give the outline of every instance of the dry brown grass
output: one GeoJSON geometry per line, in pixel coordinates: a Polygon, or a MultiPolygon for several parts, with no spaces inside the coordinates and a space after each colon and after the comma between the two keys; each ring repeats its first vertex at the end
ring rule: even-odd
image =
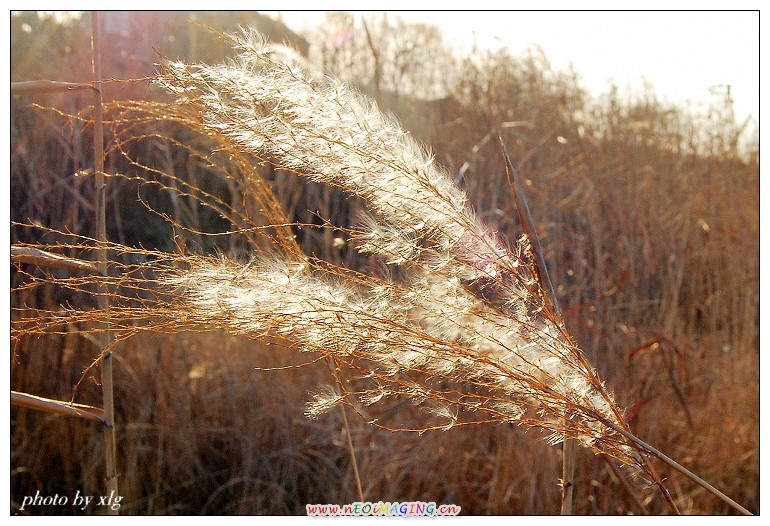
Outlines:
{"type": "MultiPolygon", "coordinates": [[[[313,365],[278,371],[260,371],[253,368],[288,366],[305,361],[291,350],[260,345],[248,340],[218,334],[140,337],[129,341],[117,356],[116,387],[121,494],[125,496],[121,514],[167,514],[228,513],[241,514],[303,514],[306,502],[350,502],[356,498],[341,420],[337,411],[313,421],[303,417],[308,388],[329,381],[325,366],[313,365]]],[[[429,500],[458,503],[468,514],[558,514],[560,452],[536,439],[536,435],[507,425],[461,428],[417,434],[384,432],[353,419],[352,426],[365,494],[369,500],[429,500]]],[[[695,434],[681,427],[677,405],[664,397],[647,407],[633,425],[640,435],[666,441],[669,451],[720,488],[730,488],[733,497],[747,503],[756,490],[756,455],[751,427],[745,423],[751,412],[724,402],[725,395],[736,390],[725,378],[703,402],[712,406],[707,412],[693,402],[697,429],[711,431],[695,434]],[[714,414],[729,415],[720,426],[713,426],[714,414]]],[[[64,493],[99,492],[103,460],[97,425],[25,409],[12,410],[12,495],[24,495],[36,486],[64,493]]],[[[623,514],[637,511],[599,457],[579,452],[574,511],[579,514],[623,514]]],[[[25,370],[37,372],[37,382],[14,366],[14,385],[27,385],[30,391],[66,400],[87,361],[70,352],[69,359],[53,359],[47,344],[24,353],[25,370]],[[62,372],[59,389],[52,389],[51,375],[39,376],[39,371],[55,369],[62,372]]],[[[669,478],[682,513],[724,513],[723,504],[672,474],[669,478]]],[[[98,388],[82,383],[77,400],[98,401],[98,388]]],[[[419,423],[419,415],[407,404],[404,423],[419,423]]],[[[651,513],[667,511],[660,502],[648,507],[651,513]]],[[[718,365],[736,367],[726,360],[718,365]]]]}

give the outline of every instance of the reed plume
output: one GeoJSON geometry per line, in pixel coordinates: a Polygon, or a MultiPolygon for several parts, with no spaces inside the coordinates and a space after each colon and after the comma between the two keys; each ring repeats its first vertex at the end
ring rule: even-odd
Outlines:
{"type": "MultiPolygon", "coordinates": [[[[129,120],[128,106],[150,119],[163,117],[211,135],[234,157],[245,151],[318,182],[336,186],[364,200],[371,215],[363,217],[349,235],[359,252],[393,269],[379,276],[358,273],[304,256],[285,234],[285,220],[254,172],[242,180],[242,190],[259,202],[265,216],[276,223],[271,247],[246,263],[227,258],[159,253],[111,245],[114,252],[140,254],[146,262],[140,265],[112,265],[112,275],[49,279],[66,288],[86,292],[95,281],[109,286],[114,299],[109,310],[29,311],[13,322],[14,336],[55,331],[63,322],[94,323],[93,332],[107,316],[118,341],[138,331],[223,330],[254,337],[278,336],[305,350],[320,352],[359,372],[361,380],[340,395],[317,394],[307,411],[313,416],[341,401],[357,408],[404,396],[440,418],[424,427],[451,427],[475,415],[482,421],[513,422],[548,430],[551,443],[572,436],[594,450],[609,454],[630,465],[639,465],[639,456],[609,424],[624,427],[619,409],[552,310],[540,284],[526,236],[511,249],[472,213],[466,195],[399,124],[345,85],[331,78],[313,80],[290,51],[265,44],[251,33],[229,38],[240,53],[233,62],[211,66],[164,62],[157,83],[178,98],[174,105],[141,104],[119,106],[113,124],[129,120]]],[[[237,226],[244,224],[233,210],[188,183],[177,180],[158,186],[203,198],[237,226]]],[[[67,247],[87,252],[91,240],[83,239],[67,247]]],[[[31,276],[30,288],[47,280],[31,276]]],[[[390,427],[384,420],[366,416],[375,424],[390,427]]]]}
{"type": "MultiPolygon", "coordinates": [[[[363,218],[351,236],[359,251],[399,270],[395,279],[361,275],[309,261],[287,264],[278,257],[258,257],[245,266],[226,260],[198,259],[182,272],[164,278],[183,307],[178,316],[204,327],[219,326],[235,333],[278,334],[306,349],[329,354],[359,369],[373,384],[355,393],[360,401],[372,402],[395,394],[426,402],[452,426],[459,410],[479,413],[494,421],[520,422],[549,430],[553,443],[572,435],[590,448],[611,454],[627,464],[638,464],[638,456],[606,422],[624,427],[618,407],[551,309],[541,288],[525,236],[511,250],[493,230],[476,219],[465,195],[422,147],[392,119],[342,83],[330,78],[313,79],[278,47],[266,45],[250,34],[232,39],[240,54],[230,63],[211,66],[166,62],[158,83],[177,97],[177,104],[196,108],[204,127],[231,140],[237,147],[318,182],[336,186],[364,200],[373,216],[363,218]],[[472,389],[450,393],[437,387],[447,380],[472,389]],[[400,378],[418,374],[420,381],[400,378]]],[[[320,394],[309,411],[314,414],[345,397],[327,400],[320,394]]]]}

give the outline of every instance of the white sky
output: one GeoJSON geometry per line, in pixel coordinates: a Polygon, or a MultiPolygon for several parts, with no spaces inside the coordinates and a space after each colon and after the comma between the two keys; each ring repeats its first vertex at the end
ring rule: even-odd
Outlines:
{"type": "MultiPolygon", "coordinates": [[[[759,120],[759,14],[755,12],[701,11],[697,12],[557,11],[546,12],[516,11],[388,11],[394,16],[400,16],[406,20],[432,23],[444,29],[446,41],[461,50],[470,48],[474,37],[479,47],[496,49],[504,45],[515,55],[536,44],[542,48],[554,69],[565,70],[570,62],[581,77],[583,86],[595,95],[607,91],[612,81],[623,91],[627,87],[640,88],[645,77],[653,85],[659,98],[678,104],[690,100],[696,103],[711,99],[709,87],[730,85],[739,125],[750,114],[759,120]]],[[[324,19],[323,11],[281,11],[280,15],[290,28],[297,30],[318,27],[324,19]]]]}
{"type": "MultiPolygon", "coordinates": [[[[323,20],[323,9],[354,11],[363,7],[373,10],[386,10],[405,19],[432,23],[444,29],[446,41],[462,49],[468,49],[475,38],[480,47],[495,48],[506,46],[515,55],[536,44],[542,48],[554,69],[563,70],[571,62],[583,81],[583,86],[595,95],[606,91],[611,80],[621,89],[641,87],[643,77],[652,83],[659,98],[675,103],[710,100],[709,87],[730,85],[739,125],[750,114],[759,121],[759,12],[719,11],[714,9],[760,9],[760,0],[701,0],[697,2],[678,0],[627,0],[621,3],[611,0],[581,0],[580,11],[566,11],[576,4],[569,0],[539,0],[535,6],[546,11],[488,11],[504,4],[509,7],[533,7],[532,2],[518,4],[513,0],[475,0],[471,3],[448,0],[433,2],[414,0],[363,1],[337,0],[262,0],[256,3],[243,0],[219,0],[216,6],[193,0],[133,0],[131,9],[239,9],[280,10],[283,20],[294,30],[317,27],[323,20]],[[395,11],[406,8],[432,8],[437,5],[446,9],[439,11],[395,11]],[[450,9],[469,5],[479,10],[458,11],[450,9]],[[611,11],[620,5],[625,9],[640,9],[648,11],[611,11]],[[704,11],[671,11],[697,8],[704,11]]],[[[77,0],[66,6],[59,0],[40,0],[37,9],[105,9],[103,2],[77,0]]],[[[18,0],[11,0],[10,4],[24,4],[18,0]]]]}

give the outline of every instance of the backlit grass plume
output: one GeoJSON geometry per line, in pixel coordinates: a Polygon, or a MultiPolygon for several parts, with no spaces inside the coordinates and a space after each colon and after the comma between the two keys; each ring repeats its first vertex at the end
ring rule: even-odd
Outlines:
{"type": "MultiPolygon", "coordinates": [[[[310,80],[297,62],[281,60],[286,55],[249,36],[235,41],[240,53],[232,63],[209,66],[166,62],[159,83],[178,97],[177,103],[197,108],[203,125],[231,140],[238,147],[321,183],[337,186],[365,201],[373,216],[363,218],[353,238],[359,250],[399,269],[397,280],[356,275],[326,266],[282,261],[279,257],[258,257],[245,266],[224,260],[198,260],[183,272],[166,277],[166,283],[175,287],[186,321],[246,334],[278,334],[306,349],[329,354],[360,369],[370,385],[352,394],[365,403],[393,396],[407,396],[445,417],[447,427],[457,422],[459,410],[479,413],[494,421],[520,422],[549,430],[553,442],[572,435],[591,448],[608,453],[631,465],[639,459],[607,422],[624,427],[618,407],[570,338],[541,291],[526,237],[510,250],[493,230],[477,221],[464,193],[407,132],[348,87],[332,79],[310,80]]],[[[319,394],[309,410],[314,415],[345,396],[319,394]]]]}
{"type": "MultiPolygon", "coordinates": [[[[358,372],[358,380],[341,386],[344,392],[319,391],[307,410],[312,417],[340,403],[347,403],[382,427],[401,427],[397,419],[377,418],[374,404],[404,397],[433,414],[420,429],[445,428],[472,420],[520,423],[549,431],[548,439],[555,443],[568,436],[631,465],[639,465],[640,457],[611,426],[625,427],[617,405],[571,339],[542,292],[526,236],[510,250],[494,231],[475,218],[464,193],[407,132],[358,94],[333,79],[310,80],[291,53],[249,35],[231,39],[241,53],[230,63],[211,66],[164,62],[157,82],[177,98],[175,105],[137,103],[132,107],[147,119],[169,119],[213,136],[224,152],[253,154],[318,182],[333,185],[361,198],[370,211],[350,233],[357,250],[393,268],[392,278],[361,274],[304,256],[283,235],[272,235],[274,247],[253,255],[248,264],[233,259],[135,250],[146,262],[136,265],[111,265],[119,275],[49,278],[65,288],[86,292],[97,280],[106,283],[114,294],[109,311],[71,310],[28,313],[13,322],[14,336],[55,331],[63,322],[98,323],[109,321],[118,339],[138,331],[223,330],[253,337],[278,336],[303,350],[319,352],[358,372]]],[[[159,188],[199,197],[238,227],[244,226],[235,210],[188,183],[173,177],[171,183],[152,182],[159,188]]],[[[251,172],[240,181],[246,196],[253,193],[267,219],[283,221],[274,201],[261,195],[268,191],[251,172]]],[[[121,105],[113,124],[127,121],[116,148],[121,151],[136,123],[136,115],[121,105]]],[[[88,251],[88,239],[67,246],[71,250],[88,251]]],[[[19,291],[47,281],[34,278],[19,291]]],[[[115,254],[133,250],[114,245],[115,254]]]]}

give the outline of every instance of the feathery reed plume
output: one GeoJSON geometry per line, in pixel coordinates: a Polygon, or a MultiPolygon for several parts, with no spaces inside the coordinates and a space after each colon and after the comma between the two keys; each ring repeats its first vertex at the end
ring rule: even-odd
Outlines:
{"type": "MultiPolygon", "coordinates": [[[[337,186],[363,199],[373,214],[353,236],[360,250],[403,270],[400,283],[359,279],[355,287],[339,278],[340,271],[284,265],[278,260],[260,259],[246,266],[199,261],[169,281],[202,325],[219,324],[232,331],[254,334],[276,332],[309,349],[363,359],[377,366],[378,380],[417,369],[429,377],[470,382],[486,394],[467,395],[451,404],[489,413],[494,420],[519,421],[551,430],[553,442],[573,434],[587,446],[612,454],[628,464],[639,461],[632,448],[603,421],[625,427],[616,404],[557,319],[546,309],[526,237],[511,251],[494,232],[476,219],[464,194],[417,143],[392,120],[339,81],[310,79],[295,61],[276,60],[276,50],[247,34],[232,41],[241,52],[232,63],[212,66],[166,62],[159,84],[179,97],[177,103],[197,108],[204,125],[234,141],[240,148],[322,183],[337,186]],[[565,406],[571,408],[576,418],[562,421],[565,406]]],[[[360,393],[366,401],[411,389],[385,380],[386,387],[360,393]]]]}

